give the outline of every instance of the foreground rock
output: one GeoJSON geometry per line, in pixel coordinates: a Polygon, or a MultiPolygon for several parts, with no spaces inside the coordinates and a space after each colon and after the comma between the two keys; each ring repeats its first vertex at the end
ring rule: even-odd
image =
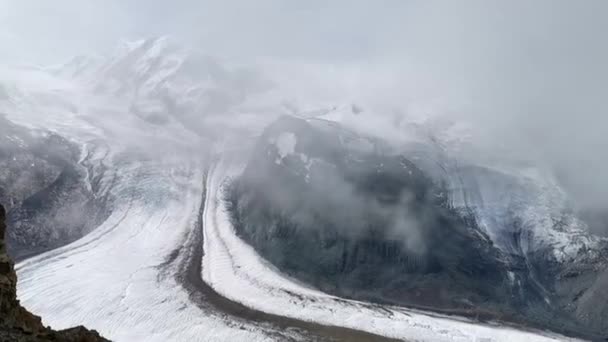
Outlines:
{"type": "Polygon", "coordinates": [[[109,341],[102,337],[95,331],[88,330],[81,326],[60,331],[55,331],[43,325],[40,317],[33,315],[22,307],[17,299],[16,292],[17,277],[14,268],[14,263],[7,255],[4,237],[6,232],[6,223],[5,225],[6,213],[4,207],[0,205],[0,341],[8,342],[35,341],[51,341],[84,342],[109,341]]]}

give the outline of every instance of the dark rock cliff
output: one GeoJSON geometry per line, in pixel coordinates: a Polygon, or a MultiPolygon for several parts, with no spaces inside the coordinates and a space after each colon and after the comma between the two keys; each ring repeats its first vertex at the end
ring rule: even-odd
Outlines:
{"type": "Polygon", "coordinates": [[[83,342],[109,341],[102,337],[95,331],[88,330],[81,326],[60,331],[55,331],[42,325],[41,318],[30,313],[21,306],[17,298],[16,291],[17,277],[14,268],[14,264],[8,255],[6,249],[6,245],[4,237],[6,232],[6,213],[4,207],[0,204],[0,341],[7,342],[27,342],[50,341],[83,342]]]}
{"type": "MultiPolygon", "coordinates": [[[[583,250],[573,261],[557,262],[549,249],[531,248],[536,238],[515,219],[506,218],[501,240],[512,241],[513,249],[499,248],[478,221],[477,209],[473,206],[455,207],[447,184],[422,167],[424,154],[406,155],[396,153],[379,141],[359,136],[329,122],[283,117],[268,127],[260,138],[242,175],[232,182],[227,197],[237,233],[264,257],[284,272],[325,291],[341,296],[374,302],[421,307],[488,319],[499,319],[596,339],[608,332],[605,268],[606,245],[598,244],[597,250],[583,250]]],[[[495,187],[501,182],[493,181],[495,187]]],[[[507,187],[504,191],[515,191],[507,187]]]]}
{"type": "Polygon", "coordinates": [[[95,194],[95,179],[88,179],[87,167],[94,167],[87,164],[87,156],[83,156],[81,161],[81,152],[77,145],[54,133],[28,129],[12,123],[0,115],[0,202],[6,205],[8,222],[12,228],[7,234],[9,254],[17,261],[72,242],[86,234],[103,221],[107,214],[105,197],[95,194]]]}
{"type": "Polygon", "coordinates": [[[467,308],[495,297],[509,298],[508,275],[489,239],[464,217],[457,215],[447,203],[444,190],[429,179],[409,159],[372,152],[378,148],[368,141],[358,141],[356,136],[338,136],[318,131],[303,121],[286,117],[268,129],[243,175],[234,185],[233,207],[240,233],[262,252],[264,256],[289,272],[321,288],[341,295],[387,302],[406,303],[447,308],[467,308]],[[269,148],[287,149],[294,147],[290,153],[283,151],[283,156],[270,153],[269,148]],[[345,145],[362,145],[362,154],[348,149],[345,145]],[[445,286],[446,282],[452,285],[449,292],[445,286]],[[285,135],[285,128],[295,136],[285,135]],[[297,142],[289,142],[296,136],[297,142]]]}

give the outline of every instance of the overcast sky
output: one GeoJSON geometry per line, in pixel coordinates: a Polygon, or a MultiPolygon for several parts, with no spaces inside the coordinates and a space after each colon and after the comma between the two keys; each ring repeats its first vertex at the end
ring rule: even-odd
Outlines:
{"type": "Polygon", "coordinates": [[[485,129],[489,144],[505,143],[536,155],[565,173],[582,200],[608,203],[608,136],[608,0],[528,0],[510,1],[474,0],[452,1],[360,0],[255,0],[106,0],[102,1],[82,0],[0,0],[0,61],[49,64],[65,60],[74,55],[92,52],[107,53],[121,38],[133,39],[167,34],[216,56],[246,60],[261,57],[334,64],[394,65],[396,76],[401,68],[418,69],[423,77],[436,80],[448,96],[463,96],[471,105],[460,115],[467,115],[485,129]]]}
{"type": "MultiPolygon", "coordinates": [[[[254,55],[326,59],[352,59],[409,54],[419,54],[426,58],[438,58],[445,54],[462,54],[462,49],[477,51],[467,51],[467,59],[480,52],[480,59],[494,57],[517,44],[533,50],[536,43],[555,44],[557,40],[565,39],[566,46],[576,40],[579,47],[591,43],[587,34],[595,32],[598,39],[603,38],[598,30],[606,28],[606,2],[599,0],[571,1],[526,0],[514,1],[481,1],[335,0],[253,0],[111,0],[97,1],[63,0],[46,1],[34,0],[0,0],[0,37],[13,57],[36,60],[58,59],[89,50],[106,50],[122,38],[135,38],[169,34],[193,44],[201,45],[215,54],[254,55]]],[[[471,59],[473,65],[479,60],[471,59]]]]}
{"type": "Polygon", "coordinates": [[[0,7],[1,39],[8,42],[13,50],[12,56],[43,61],[61,58],[88,50],[106,50],[122,38],[135,38],[169,34],[192,44],[198,44],[216,54],[245,55],[258,55],[306,58],[357,58],[367,55],[381,53],[384,36],[396,36],[409,7],[406,1],[289,1],[267,0],[247,1],[225,0],[181,0],[171,1],[149,0],[118,0],[96,1],[63,0],[51,1],[27,0],[2,0],[0,7]]]}

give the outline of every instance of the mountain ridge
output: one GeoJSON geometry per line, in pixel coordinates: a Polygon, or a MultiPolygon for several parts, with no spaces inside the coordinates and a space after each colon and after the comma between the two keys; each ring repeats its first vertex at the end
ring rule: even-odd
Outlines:
{"type": "MultiPolygon", "coordinates": [[[[401,156],[384,151],[371,143],[364,149],[366,138],[336,134],[334,126],[291,117],[283,117],[271,124],[260,138],[243,174],[234,181],[228,198],[237,232],[264,257],[284,272],[330,293],[349,298],[401,305],[423,306],[432,309],[489,312],[491,317],[543,326],[565,333],[596,338],[608,333],[608,328],[594,312],[605,305],[589,306],[590,301],[602,301],[601,288],[608,266],[602,256],[608,254],[608,245],[602,240],[585,233],[577,220],[533,194],[534,188],[527,187],[525,201],[513,206],[509,196],[493,204],[494,212],[485,207],[490,198],[487,192],[464,205],[453,198],[463,190],[469,199],[480,189],[469,180],[457,192],[445,173],[438,180],[426,167],[418,167],[423,153],[401,156]],[[407,214],[395,236],[391,221],[375,223],[369,217],[394,217],[393,213],[422,213],[426,216],[407,214]],[[550,227],[537,227],[553,217],[554,208],[562,219],[550,227]],[[498,221],[491,227],[487,216],[501,209],[507,216],[492,216],[498,221]],[[527,207],[534,208],[548,206],[529,220],[527,207]],[[426,254],[417,254],[415,247],[420,247],[426,254]]],[[[468,178],[477,179],[480,174],[462,168],[468,178]]],[[[488,171],[495,179],[502,180],[505,176],[488,171]]],[[[511,184],[510,194],[518,193],[511,184]]]]}

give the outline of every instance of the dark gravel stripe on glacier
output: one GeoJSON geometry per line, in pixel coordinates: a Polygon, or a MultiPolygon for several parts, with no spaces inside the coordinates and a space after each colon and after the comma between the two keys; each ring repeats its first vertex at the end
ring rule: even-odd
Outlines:
{"type": "MultiPolygon", "coordinates": [[[[282,341],[293,340],[296,335],[296,340],[313,341],[367,342],[393,342],[397,340],[361,331],[335,326],[319,324],[267,313],[247,307],[239,303],[226,298],[217,293],[213,288],[202,280],[202,259],[204,254],[203,245],[203,213],[206,191],[206,187],[203,191],[203,197],[197,223],[185,245],[181,247],[178,253],[188,253],[187,257],[182,257],[179,265],[178,280],[188,291],[191,300],[198,306],[206,310],[210,309],[223,315],[226,320],[234,321],[236,325],[240,321],[259,325],[261,331],[273,335],[269,337],[282,341]]],[[[178,255],[172,255],[171,259],[177,259],[178,255]]]]}

